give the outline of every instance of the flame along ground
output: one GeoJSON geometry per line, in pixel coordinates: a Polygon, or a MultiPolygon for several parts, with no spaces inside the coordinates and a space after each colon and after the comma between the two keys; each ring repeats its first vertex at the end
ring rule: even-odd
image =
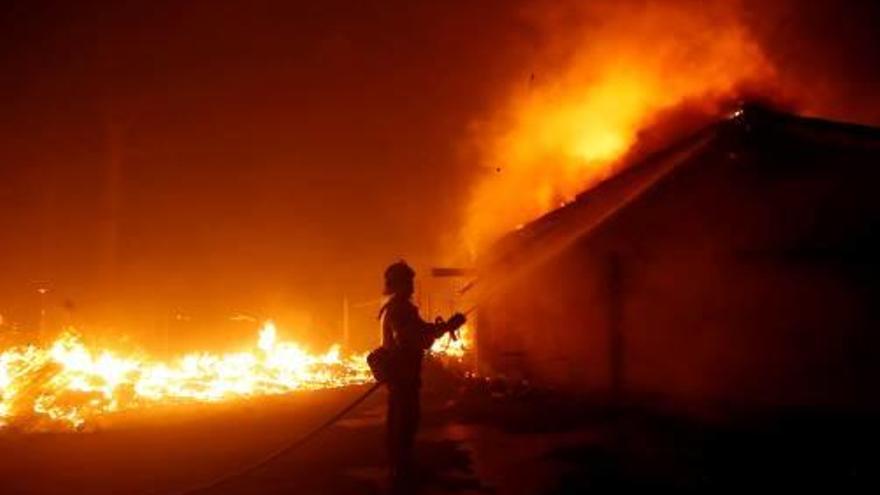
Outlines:
{"type": "MultiPolygon", "coordinates": [[[[81,428],[92,419],[105,414],[166,403],[215,402],[239,398],[282,394],[294,391],[333,388],[365,383],[372,380],[364,354],[340,355],[340,346],[334,345],[324,354],[312,354],[297,342],[279,340],[276,326],[270,320],[261,328],[255,348],[237,353],[217,354],[202,352],[191,353],[170,362],[157,361],[144,356],[125,356],[108,349],[90,349],[74,331],[66,331],[47,347],[28,345],[9,348],[0,352],[0,427],[19,423],[30,425],[39,424],[41,428],[64,427],[81,428]]],[[[461,340],[453,341],[447,335],[435,342],[430,352],[456,359],[465,355],[468,331],[465,326],[461,331],[461,340]]]]}

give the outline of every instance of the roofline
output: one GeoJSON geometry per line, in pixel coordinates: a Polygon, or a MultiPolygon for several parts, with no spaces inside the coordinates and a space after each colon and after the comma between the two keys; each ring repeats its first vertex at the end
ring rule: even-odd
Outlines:
{"type": "MultiPolygon", "coordinates": [[[[854,123],[842,122],[816,117],[798,115],[774,109],[765,105],[753,103],[744,103],[726,117],[704,126],[667,146],[636,159],[627,166],[624,158],[623,165],[618,172],[595,183],[575,196],[574,200],[537,217],[515,230],[510,231],[493,243],[493,251],[510,244],[517,244],[532,235],[540,235],[536,230],[553,221],[554,217],[564,214],[568,209],[576,207],[590,199],[594,192],[618,181],[626,180],[629,176],[685,150],[704,139],[710,134],[733,128],[738,130],[760,128],[779,123],[799,126],[822,131],[842,132],[851,137],[868,139],[880,145],[880,128],[854,123]]],[[[490,260],[506,257],[503,253],[496,252],[489,255],[490,260]]]]}

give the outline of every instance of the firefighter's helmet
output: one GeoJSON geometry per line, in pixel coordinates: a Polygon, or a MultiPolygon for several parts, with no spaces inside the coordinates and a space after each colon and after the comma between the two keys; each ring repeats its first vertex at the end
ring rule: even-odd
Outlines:
{"type": "Polygon", "coordinates": [[[402,260],[391,265],[385,270],[384,277],[385,284],[384,291],[385,295],[399,294],[408,290],[411,290],[415,274],[414,270],[404,261],[402,260]]]}

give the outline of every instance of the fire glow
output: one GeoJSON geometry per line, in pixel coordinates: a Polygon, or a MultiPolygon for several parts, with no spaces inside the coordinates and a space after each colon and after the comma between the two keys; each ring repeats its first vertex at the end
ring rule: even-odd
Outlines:
{"type": "MultiPolygon", "coordinates": [[[[108,349],[94,350],[89,348],[75,332],[66,331],[47,347],[28,345],[9,348],[0,353],[0,426],[25,425],[29,428],[82,428],[91,420],[102,415],[160,404],[225,401],[240,398],[283,394],[295,391],[335,388],[366,383],[372,379],[363,354],[342,355],[337,344],[322,354],[313,354],[296,342],[279,340],[276,326],[270,320],[261,328],[255,349],[230,354],[191,353],[171,362],[157,361],[144,356],[125,356],[108,349]]],[[[434,344],[432,352],[452,358],[462,358],[467,344],[464,338],[454,342],[445,336],[434,344]]]]}
{"type": "Polygon", "coordinates": [[[638,142],[640,133],[654,125],[659,115],[685,105],[714,118],[726,102],[737,99],[742,91],[773,87],[776,71],[741,20],[737,2],[710,1],[691,3],[563,2],[531,13],[532,22],[543,35],[543,45],[536,49],[527,67],[534,71],[511,89],[497,109],[474,126],[477,151],[486,170],[491,170],[474,189],[464,231],[465,242],[473,256],[499,236],[571,200],[577,194],[616,172],[627,152],[638,142]]]}

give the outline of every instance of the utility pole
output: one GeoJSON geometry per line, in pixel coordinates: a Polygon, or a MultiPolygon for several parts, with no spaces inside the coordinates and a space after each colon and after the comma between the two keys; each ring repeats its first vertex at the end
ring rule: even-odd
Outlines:
{"type": "Polygon", "coordinates": [[[169,333],[171,322],[171,314],[166,313],[164,318],[163,333],[163,337],[164,357],[167,359],[169,355],[169,333]]]}
{"type": "Polygon", "coordinates": [[[49,289],[41,286],[36,290],[40,295],[40,300],[39,323],[38,330],[39,338],[43,338],[45,334],[46,307],[45,306],[45,295],[49,289]]]}
{"type": "Polygon", "coordinates": [[[342,347],[345,352],[350,348],[350,336],[349,301],[346,294],[343,299],[342,329],[342,347]]]}

